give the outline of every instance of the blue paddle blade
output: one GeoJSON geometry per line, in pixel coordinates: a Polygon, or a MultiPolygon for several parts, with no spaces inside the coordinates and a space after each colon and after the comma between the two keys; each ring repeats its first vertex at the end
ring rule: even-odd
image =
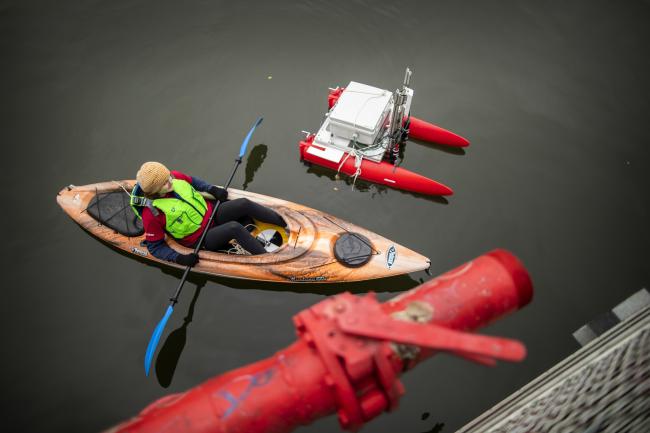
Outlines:
{"type": "Polygon", "coordinates": [[[259,117],[252,127],[251,129],[245,138],[240,149],[239,158],[241,159],[244,155],[246,153],[246,149],[251,137],[255,130],[257,126],[258,126],[262,123],[263,119],[263,117],[259,117]]]}
{"type": "Polygon", "coordinates": [[[166,324],[173,311],[173,306],[169,305],[164,316],[155,329],[150,340],[146,351],[144,363],[145,372],[148,377],[150,369],[152,360],[163,331],[166,324]]]}

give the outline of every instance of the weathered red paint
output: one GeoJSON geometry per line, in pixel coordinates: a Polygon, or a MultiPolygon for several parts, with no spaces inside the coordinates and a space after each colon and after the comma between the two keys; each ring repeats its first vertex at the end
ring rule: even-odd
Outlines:
{"type": "MultiPolygon", "coordinates": [[[[483,327],[528,304],[532,300],[533,290],[531,279],[523,264],[512,254],[502,249],[497,249],[483,255],[390,300],[383,304],[384,311],[390,314],[404,310],[412,301],[423,301],[433,308],[431,323],[458,330],[469,331],[483,327]]],[[[410,367],[432,355],[434,351],[424,349],[410,367]]]]}
{"type": "MultiPolygon", "coordinates": [[[[300,337],[298,341],[267,359],[216,377],[184,393],[166,397],[152,404],[134,418],[114,428],[109,432],[284,433],[322,417],[338,412],[341,426],[352,431],[384,411],[395,409],[404,390],[397,377],[406,368],[410,368],[434,353],[436,348],[412,348],[413,357],[404,357],[394,343],[381,339],[364,337],[354,333],[364,333],[364,326],[345,328],[348,321],[354,322],[354,310],[362,308],[375,319],[385,316],[388,323],[415,303],[426,308],[430,315],[428,322],[416,324],[407,321],[408,326],[421,326],[422,332],[435,325],[457,330],[472,330],[485,325],[527,304],[532,298],[532,286],[525,268],[513,255],[503,250],[495,250],[415,288],[383,304],[374,303],[372,296],[358,297],[347,294],[331,297],[293,317],[300,337]]],[[[479,353],[477,360],[485,360],[479,353]]]]}

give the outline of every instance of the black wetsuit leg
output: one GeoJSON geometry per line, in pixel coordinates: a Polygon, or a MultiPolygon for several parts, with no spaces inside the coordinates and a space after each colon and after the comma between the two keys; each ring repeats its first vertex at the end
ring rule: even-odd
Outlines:
{"type": "Polygon", "coordinates": [[[282,227],[286,227],[286,223],[278,213],[266,207],[245,198],[239,198],[222,203],[219,208],[216,216],[217,224],[222,224],[226,222],[239,220],[247,216],[268,223],[282,227]]]}
{"type": "Polygon", "coordinates": [[[240,198],[221,203],[217,212],[216,219],[216,226],[211,227],[206,235],[205,242],[205,248],[211,251],[225,250],[230,248],[229,241],[234,238],[244,249],[254,255],[266,253],[266,251],[259,241],[252,236],[238,221],[248,217],[283,227],[286,227],[286,223],[279,214],[270,209],[245,198],[240,198]]]}
{"type": "Polygon", "coordinates": [[[226,250],[230,248],[229,240],[235,239],[242,247],[253,255],[262,254],[266,252],[263,246],[239,223],[235,221],[230,221],[211,228],[207,233],[204,245],[207,250],[214,251],[226,250]]]}

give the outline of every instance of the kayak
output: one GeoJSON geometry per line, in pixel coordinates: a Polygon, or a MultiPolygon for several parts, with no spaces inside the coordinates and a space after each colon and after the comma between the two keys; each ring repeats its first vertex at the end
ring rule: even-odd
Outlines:
{"type": "MultiPolygon", "coordinates": [[[[287,229],[258,223],[252,224],[252,232],[254,236],[277,230],[276,245],[265,254],[256,255],[238,254],[236,249],[220,252],[200,250],[198,263],[191,271],[208,275],[273,282],[308,283],[312,282],[331,283],[360,281],[395,276],[428,269],[431,261],[422,255],[368,230],[325,213],[293,202],[260,194],[229,188],[228,192],[230,200],[243,197],[273,209],[280,214],[287,223],[287,229]]],[[[80,186],[67,186],[57,194],[57,202],[70,217],[90,234],[111,246],[135,257],[166,266],[183,269],[180,265],[155,258],[147,251],[142,224],[129,205],[129,194],[135,184],[135,180],[126,180],[118,182],[113,181],[80,186]]],[[[169,236],[166,241],[173,249],[185,254],[192,252],[169,236]]]]}

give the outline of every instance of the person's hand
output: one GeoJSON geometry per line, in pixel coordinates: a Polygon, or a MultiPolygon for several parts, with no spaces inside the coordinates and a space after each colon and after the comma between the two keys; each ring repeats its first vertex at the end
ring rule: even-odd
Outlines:
{"type": "Polygon", "coordinates": [[[188,254],[179,254],[175,260],[176,263],[181,265],[184,266],[194,266],[199,261],[199,257],[198,254],[192,253],[188,254]]]}
{"type": "Polygon", "coordinates": [[[219,201],[223,202],[223,201],[227,200],[228,196],[228,193],[226,189],[218,187],[213,185],[208,190],[209,193],[213,196],[219,201]]]}

